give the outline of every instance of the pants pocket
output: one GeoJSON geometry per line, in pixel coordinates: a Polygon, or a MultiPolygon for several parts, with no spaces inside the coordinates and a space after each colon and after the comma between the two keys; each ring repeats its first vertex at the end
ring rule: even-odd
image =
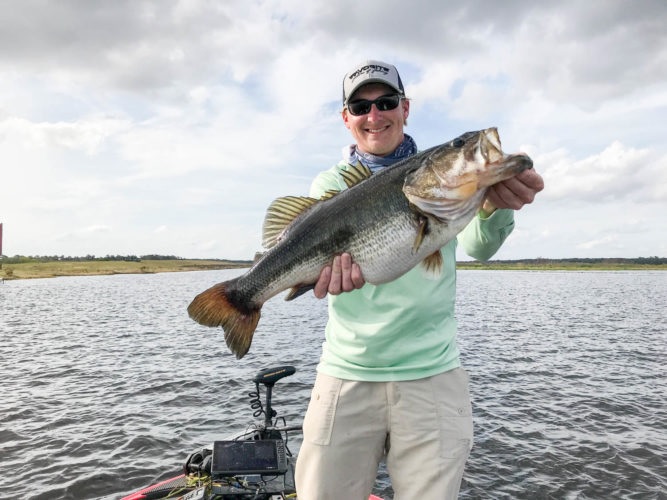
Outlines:
{"type": "Polygon", "coordinates": [[[468,376],[463,368],[458,368],[434,377],[434,382],[438,385],[437,396],[437,406],[439,415],[440,427],[441,457],[448,459],[459,459],[467,457],[472,447],[473,431],[472,411],[468,383],[468,376]]]}
{"type": "Polygon", "coordinates": [[[440,453],[442,458],[449,459],[456,459],[467,458],[472,446],[472,417],[455,417],[442,420],[440,453]]]}
{"type": "Polygon", "coordinates": [[[342,380],[331,377],[321,374],[317,374],[316,380],[311,395],[311,397],[303,424],[303,433],[304,439],[314,444],[319,445],[326,446],[330,444],[335,414],[338,401],[341,389],[342,380]]]}

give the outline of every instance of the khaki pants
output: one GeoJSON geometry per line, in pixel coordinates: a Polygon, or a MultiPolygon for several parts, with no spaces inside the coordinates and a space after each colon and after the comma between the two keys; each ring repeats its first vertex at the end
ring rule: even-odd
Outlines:
{"type": "Polygon", "coordinates": [[[296,470],[297,493],[299,500],[367,500],[375,480],[378,466],[384,455],[395,494],[394,500],[448,500],[457,498],[465,463],[472,445],[472,418],[467,373],[461,367],[426,379],[397,382],[363,382],[343,380],[318,373],[304,422],[304,440],[299,453],[296,470]]]}

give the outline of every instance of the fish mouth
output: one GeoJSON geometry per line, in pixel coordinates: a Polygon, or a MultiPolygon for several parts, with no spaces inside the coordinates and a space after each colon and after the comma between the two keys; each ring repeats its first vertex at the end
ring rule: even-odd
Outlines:
{"type": "Polygon", "coordinates": [[[432,189],[420,190],[419,186],[411,185],[408,176],[404,187],[404,192],[408,198],[417,198],[434,202],[447,202],[464,201],[471,198],[478,192],[498,183],[513,177],[523,171],[533,168],[532,159],[524,153],[505,155],[502,160],[487,165],[485,169],[467,173],[459,176],[455,179],[448,177],[443,178],[436,174],[440,182],[439,189],[432,189]]]}
{"type": "Polygon", "coordinates": [[[516,153],[518,154],[505,155],[500,162],[489,164],[487,168],[478,173],[477,177],[480,188],[484,188],[489,187],[502,181],[511,178],[525,170],[533,169],[533,161],[529,156],[523,153],[516,153]]]}
{"type": "Polygon", "coordinates": [[[447,144],[434,148],[432,153],[420,166],[405,177],[403,191],[410,202],[423,212],[431,214],[441,219],[455,217],[463,211],[467,211],[482,201],[488,187],[510,178],[527,169],[532,168],[533,161],[524,153],[508,154],[503,153],[499,136],[496,128],[491,128],[476,132],[468,132],[447,144]]]}

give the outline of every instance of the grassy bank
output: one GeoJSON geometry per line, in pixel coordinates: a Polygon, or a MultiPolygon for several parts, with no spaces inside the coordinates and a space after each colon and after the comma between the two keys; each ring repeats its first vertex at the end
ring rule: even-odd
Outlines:
{"type": "MultiPolygon", "coordinates": [[[[172,260],[110,261],[57,261],[4,264],[0,270],[0,279],[10,280],[15,279],[47,278],[51,277],[124,274],[136,274],[241,268],[251,266],[251,261],[205,260],[195,260],[176,259],[172,260]]],[[[663,263],[654,264],[633,262],[628,260],[617,261],[610,259],[599,262],[574,262],[538,259],[521,261],[493,261],[486,263],[464,261],[457,264],[458,269],[475,270],[486,270],[583,271],[662,270],[667,271],[667,264],[663,263]]]]}
{"type": "Polygon", "coordinates": [[[216,260],[152,260],[130,261],[65,261],[33,262],[13,264],[4,264],[0,270],[0,277],[6,280],[17,279],[45,278],[63,276],[111,275],[116,274],[139,274],[204,270],[211,270],[248,267],[250,262],[245,263],[236,261],[216,260]]]}

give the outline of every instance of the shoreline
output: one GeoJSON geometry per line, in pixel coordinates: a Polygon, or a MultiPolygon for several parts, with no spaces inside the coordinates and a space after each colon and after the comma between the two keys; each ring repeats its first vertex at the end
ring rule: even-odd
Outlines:
{"type": "MultiPolygon", "coordinates": [[[[166,260],[116,261],[58,261],[5,264],[0,269],[0,282],[21,279],[34,279],[69,276],[93,276],[123,274],[152,274],[166,272],[181,272],[246,268],[252,266],[252,261],[207,260],[188,259],[166,260]]],[[[639,270],[656,271],[667,271],[667,264],[642,264],[627,262],[616,262],[612,260],[592,263],[573,262],[553,260],[547,261],[538,259],[534,261],[492,261],[484,263],[475,261],[457,261],[457,270],[570,271],[635,271],[639,270]]]]}
{"type": "Polygon", "coordinates": [[[0,280],[9,281],[20,279],[34,279],[73,276],[92,276],[126,274],[153,274],[167,272],[181,272],[230,269],[248,267],[252,266],[252,261],[199,260],[195,259],[169,260],[115,261],[64,261],[32,262],[12,264],[4,264],[0,270],[0,280]]]}

